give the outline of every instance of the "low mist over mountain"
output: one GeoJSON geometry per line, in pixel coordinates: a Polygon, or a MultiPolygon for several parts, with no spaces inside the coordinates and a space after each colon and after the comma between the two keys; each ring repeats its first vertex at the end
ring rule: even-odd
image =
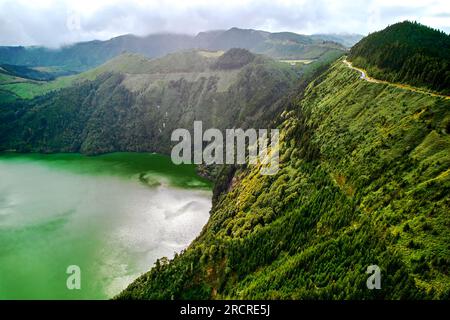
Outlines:
{"type": "Polygon", "coordinates": [[[90,41],[63,47],[59,49],[52,49],[40,47],[0,47],[0,63],[16,65],[33,66],[57,66],[72,71],[83,71],[99,65],[116,56],[125,52],[141,54],[151,58],[159,57],[176,51],[189,49],[226,50],[233,48],[244,48],[256,53],[265,54],[276,59],[317,59],[328,52],[337,50],[346,51],[344,44],[349,42],[343,38],[322,36],[306,36],[287,32],[273,33],[249,29],[232,28],[225,31],[202,32],[195,36],[174,34],[155,34],[142,37],[131,35],[124,35],[105,41],[90,41]]]}
{"type": "MultiPolygon", "coordinates": [[[[117,297],[123,299],[447,299],[450,295],[449,267],[450,263],[449,201],[450,183],[450,97],[434,94],[399,84],[369,78],[340,58],[330,65],[293,89],[289,98],[282,101],[281,113],[272,113],[281,132],[280,171],[274,176],[260,176],[257,167],[235,166],[224,168],[216,181],[211,217],[203,231],[187,250],[170,261],[158,261],[153,269],[139,278],[117,297]],[[367,267],[374,264],[383,270],[382,286],[376,290],[367,290],[367,267]]],[[[412,56],[428,62],[410,65],[411,75],[426,75],[421,80],[426,83],[429,66],[446,66],[447,60],[438,58],[446,54],[448,35],[411,23],[401,23],[363,39],[352,51],[352,61],[365,61],[368,66],[393,67],[391,72],[400,72],[412,56]]],[[[438,68],[436,75],[446,71],[438,68]]]]}

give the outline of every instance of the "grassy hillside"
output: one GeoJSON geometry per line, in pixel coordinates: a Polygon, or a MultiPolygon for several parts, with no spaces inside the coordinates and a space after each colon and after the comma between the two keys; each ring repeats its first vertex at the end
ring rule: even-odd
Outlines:
{"type": "Polygon", "coordinates": [[[376,78],[393,82],[405,83],[410,85],[422,87],[450,95],[450,35],[417,23],[405,21],[388,27],[381,31],[369,35],[354,46],[350,51],[349,58],[355,66],[367,69],[370,75],[376,78]]]}
{"type": "MultiPolygon", "coordinates": [[[[6,91],[11,93],[15,95],[19,99],[31,99],[69,86],[79,78],[81,78],[77,76],[63,76],[65,77],[60,77],[52,81],[35,81],[27,79],[21,78],[15,78],[15,81],[9,81],[4,82],[0,81],[0,90],[6,91]]],[[[1,100],[2,104],[5,101],[1,100]]]]}
{"type": "MultiPolygon", "coordinates": [[[[74,81],[83,79],[84,75],[75,76],[58,68],[29,68],[24,66],[8,65],[0,65],[0,91],[8,92],[16,97],[16,99],[30,99],[68,86],[74,82],[74,81]]],[[[4,100],[0,100],[0,103],[7,102],[4,100]]]]}
{"type": "Polygon", "coordinates": [[[0,64],[0,73],[2,74],[9,75],[15,77],[19,77],[33,80],[44,81],[54,80],[56,77],[49,72],[21,66],[4,64],[0,64]]]}
{"type": "Polygon", "coordinates": [[[123,299],[205,299],[209,298],[270,299],[404,299],[435,298],[448,299],[450,295],[449,261],[450,253],[450,219],[448,215],[450,182],[450,101],[359,79],[359,74],[338,61],[306,88],[300,86],[296,96],[284,105],[286,110],[279,119],[282,141],[280,153],[281,169],[275,176],[261,176],[257,167],[225,167],[216,185],[214,203],[209,222],[191,246],[171,261],[162,259],[117,297],[123,299]],[[375,263],[382,269],[382,290],[366,289],[366,267],[375,263]]]}

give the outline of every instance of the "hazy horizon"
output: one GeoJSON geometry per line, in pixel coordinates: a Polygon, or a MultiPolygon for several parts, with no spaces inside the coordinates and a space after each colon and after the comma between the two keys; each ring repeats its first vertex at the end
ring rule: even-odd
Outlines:
{"type": "MultiPolygon", "coordinates": [[[[188,33],[164,31],[157,32],[140,35],[131,33],[121,34],[110,38],[100,39],[93,39],[77,41],[69,43],[64,43],[57,46],[45,45],[46,44],[24,45],[20,44],[14,45],[4,45],[0,44],[0,46],[8,46],[15,47],[13,46],[36,47],[46,47],[52,49],[57,49],[66,46],[70,46],[79,43],[94,41],[106,41],[125,36],[132,36],[136,37],[143,38],[154,35],[166,35],[173,34],[171,35],[189,36],[194,37],[201,33],[226,31],[235,28],[243,30],[252,30],[266,32],[270,32],[270,31],[259,29],[245,28],[233,26],[227,29],[221,29],[203,30],[196,33],[188,33]]],[[[326,35],[354,36],[366,36],[367,34],[350,33],[346,32],[326,33],[314,33],[310,34],[304,33],[300,33],[287,30],[283,30],[279,31],[273,31],[272,33],[292,32],[297,34],[309,36],[326,35]]]]}
{"type": "Polygon", "coordinates": [[[286,31],[301,34],[359,34],[364,35],[384,28],[388,25],[405,20],[417,21],[421,23],[448,33],[450,32],[450,4],[444,0],[410,1],[406,2],[399,0],[376,0],[360,1],[340,0],[336,1],[324,0],[282,0],[278,1],[232,0],[225,3],[214,1],[195,0],[187,3],[180,0],[170,1],[116,0],[112,1],[62,0],[38,0],[31,3],[23,0],[0,0],[0,46],[38,46],[57,47],[74,43],[95,40],[107,40],[118,36],[130,34],[141,36],[152,34],[170,33],[192,35],[207,31],[218,30],[227,30],[233,27],[278,32],[286,31]]]}

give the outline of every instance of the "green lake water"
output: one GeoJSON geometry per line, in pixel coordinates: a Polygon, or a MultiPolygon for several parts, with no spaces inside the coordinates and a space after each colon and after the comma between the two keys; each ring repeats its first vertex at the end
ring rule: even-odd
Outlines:
{"type": "Polygon", "coordinates": [[[93,157],[74,154],[57,154],[53,155],[0,153],[0,299],[105,299],[113,297],[140,275],[148,270],[159,257],[169,257],[185,248],[198,235],[208,219],[211,206],[211,184],[196,175],[194,166],[175,166],[168,157],[153,154],[117,153],[93,157]],[[70,265],[77,265],[81,271],[81,290],[68,290],[66,283],[69,276],[66,271],[70,265]]]}

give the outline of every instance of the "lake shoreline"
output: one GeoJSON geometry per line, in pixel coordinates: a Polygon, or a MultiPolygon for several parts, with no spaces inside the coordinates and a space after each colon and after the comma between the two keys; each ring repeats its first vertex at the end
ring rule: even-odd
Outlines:
{"type": "Polygon", "coordinates": [[[23,299],[43,298],[55,299],[112,299],[142,274],[150,270],[154,261],[163,257],[168,257],[188,247],[199,234],[208,220],[212,202],[211,184],[197,174],[194,166],[174,166],[167,156],[147,153],[115,153],[92,156],[70,153],[56,154],[0,152],[0,197],[0,226],[3,230],[0,240],[0,258],[5,263],[0,268],[0,274],[10,274],[12,278],[5,283],[2,291],[17,291],[16,295],[0,295],[0,299],[18,298],[23,299]],[[64,265],[74,262],[78,261],[88,284],[83,293],[66,291],[61,285],[66,276],[64,265]],[[24,285],[15,274],[15,269],[26,277],[35,288],[24,285]],[[38,277],[35,270],[45,278],[48,284],[44,290],[38,277]],[[38,296],[33,293],[36,288],[41,288],[45,293],[38,296]],[[58,273],[57,279],[48,278],[51,271],[58,273]],[[97,271],[91,267],[94,263],[101,266],[97,271]],[[104,296],[103,291],[111,293],[104,296]],[[26,259],[30,262],[22,264],[26,259]]]}

